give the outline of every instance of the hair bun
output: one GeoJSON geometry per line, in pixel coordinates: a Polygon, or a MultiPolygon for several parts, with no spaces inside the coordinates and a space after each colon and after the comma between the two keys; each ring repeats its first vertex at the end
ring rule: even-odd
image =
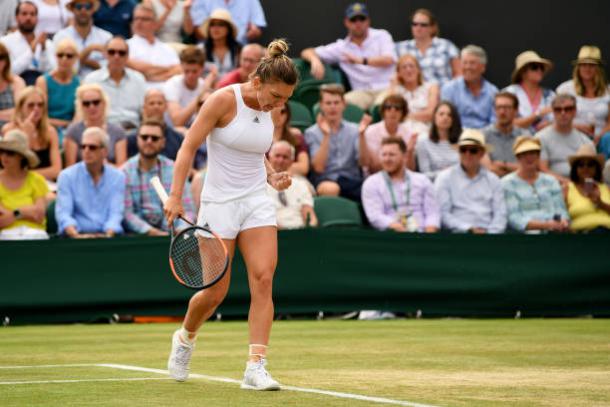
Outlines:
{"type": "Polygon", "coordinates": [[[267,48],[268,54],[270,58],[274,58],[283,56],[287,54],[289,47],[287,43],[284,39],[276,39],[269,44],[267,48]]]}

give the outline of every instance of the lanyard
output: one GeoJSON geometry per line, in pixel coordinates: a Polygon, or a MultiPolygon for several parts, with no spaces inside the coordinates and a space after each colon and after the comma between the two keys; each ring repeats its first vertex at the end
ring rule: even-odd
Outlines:
{"type": "MultiPolygon", "coordinates": [[[[390,176],[386,171],[382,171],[383,176],[390,194],[394,211],[398,213],[398,203],[394,191],[390,176]]],[[[410,191],[411,187],[410,178],[406,169],[405,172],[405,181],[406,185],[405,190],[405,206],[408,215],[410,212],[409,206],[410,202],[410,191]]]]}

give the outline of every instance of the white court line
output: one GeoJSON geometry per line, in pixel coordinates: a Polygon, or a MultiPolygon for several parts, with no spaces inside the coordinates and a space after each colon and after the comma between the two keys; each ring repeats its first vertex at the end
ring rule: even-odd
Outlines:
{"type": "MultiPolygon", "coordinates": [[[[334,397],[351,399],[386,404],[390,404],[411,407],[436,407],[436,406],[411,402],[378,397],[367,396],[356,394],[330,391],[312,388],[306,388],[282,385],[280,389],[285,390],[326,395],[334,397]]],[[[167,370],[156,369],[134,366],[115,364],[99,364],[98,366],[120,369],[146,372],[162,374],[166,375],[169,374],[167,370]]],[[[189,377],[211,381],[238,384],[242,381],[228,378],[189,373],[189,377]]]]}
{"type": "MultiPolygon", "coordinates": [[[[309,388],[282,385],[280,389],[285,390],[324,395],[335,397],[365,401],[383,404],[390,404],[411,407],[437,407],[432,405],[411,402],[371,396],[309,388]]],[[[118,364],[66,364],[62,365],[15,366],[0,366],[0,369],[52,368],[63,367],[101,367],[117,369],[169,375],[167,370],[142,367],[118,364]]],[[[158,380],[172,380],[168,377],[162,378],[117,378],[95,379],[58,380],[34,381],[18,381],[0,382],[0,385],[35,384],[61,383],[97,382],[120,381],[135,381],[158,380]]],[[[229,378],[190,373],[188,377],[192,378],[225,383],[238,384],[242,381],[229,378]]]]}
{"type": "Polygon", "coordinates": [[[101,382],[124,381],[137,381],[160,380],[171,380],[171,378],[104,378],[102,379],[77,379],[55,380],[24,381],[16,381],[0,382],[0,385],[9,385],[32,384],[69,383],[94,382],[101,382]]]}

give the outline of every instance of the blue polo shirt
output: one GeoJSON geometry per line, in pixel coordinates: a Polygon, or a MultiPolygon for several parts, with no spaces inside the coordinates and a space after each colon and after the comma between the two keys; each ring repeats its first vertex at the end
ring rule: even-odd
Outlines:
{"type": "Polygon", "coordinates": [[[463,77],[459,77],[445,83],[442,88],[441,93],[441,100],[445,100],[451,102],[457,109],[460,116],[462,127],[469,128],[480,129],[487,126],[495,121],[494,100],[494,96],[498,91],[497,87],[483,78],[481,91],[478,96],[473,95],[467,87],[463,77]]]}
{"type": "Polygon", "coordinates": [[[119,35],[126,39],[131,38],[131,33],[130,26],[132,21],[134,8],[137,3],[133,0],[121,0],[113,7],[109,6],[106,0],[100,0],[100,8],[95,12],[93,17],[95,25],[115,35],[119,35]]]}

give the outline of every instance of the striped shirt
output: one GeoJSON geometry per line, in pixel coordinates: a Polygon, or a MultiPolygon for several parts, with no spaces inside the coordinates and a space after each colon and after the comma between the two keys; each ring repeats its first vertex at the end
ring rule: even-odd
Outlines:
{"type": "Polygon", "coordinates": [[[451,144],[447,141],[440,141],[436,144],[427,137],[423,138],[419,138],[416,147],[417,160],[419,171],[423,173],[433,181],[438,173],[442,170],[458,163],[459,161],[459,157],[456,146],[451,144]]]}
{"type": "MultiPolygon", "coordinates": [[[[125,208],[125,222],[128,230],[142,234],[146,233],[153,227],[165,231],[169,230],[161,201],[150,185],[151,177],[158,176],[161,180],[163,185],[168,192],[171,188],[174,162],[159,154],[157,165],[147,172],[142,172],[139,167],[139,153],[128,160],[123,167],[125,174],[125,194],[124,198],[125,208]]],[[[190,190],[190,186],[187,181],[183,196],[183,206],[185,210],[185,217],[190,220],[195,220],[193,202],[190,190]]]]}

